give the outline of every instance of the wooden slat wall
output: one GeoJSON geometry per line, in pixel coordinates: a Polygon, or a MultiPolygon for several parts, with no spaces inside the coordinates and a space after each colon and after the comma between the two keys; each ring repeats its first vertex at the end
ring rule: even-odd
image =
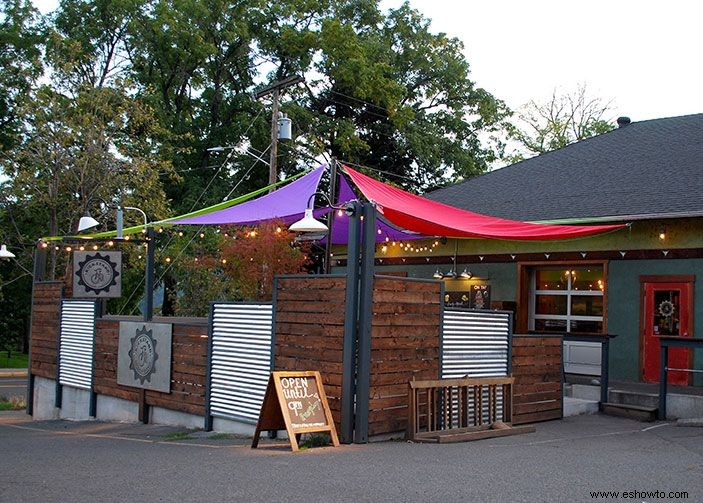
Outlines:
{"type": "Polygon", "coordinates": [[[172,341],[171,386],[171,393],[166,393],[148,390],[146,394],[147,404],[196,415],[204,416],[205,411],[207,363],[208,339],[208,328],[205,322],[201,325],[173,324],[172,341]]]}
{"type": "Polygon", "coordinates": [[[93,389],[96,393],[115,397],[130,401],[137,401],[139,397],[139,391],[135,388],[117,385],[117,372],[119,329],[119,321],[98,319],[95,328],[94,363],[93,389]]]}
{"type": "Polygon", "coordinates": [[[31,325],[31,374],[51,379],[57,379],[57,356],[59,336],[59,325],[63,282],[35,282],[32,304],[31,325]]]}
{"type": "Polygon", "coordinates": [[[512,362],[513,377],[515,377],[513,419],[513,424],[521,424],[562,418],[562,338],[558,336],[525,336],[515,335],[513,339],[512,362]]]}
{"type": "MultiPolygon", "coordinates": [[[[204,319],[202,324],[173,324],[171,378],[171,393],[146,391],[147,404],[201,416],[205,414],[205,397],[207,358],[207,326],[204,319]]],[[[117,384],[117,360],[119,333],[119,320],[100,320],[96,321],[96,333],[94,357],[94,390],[99,394],[107,395],[131,401],[138,401],[139,395],[138,389],[117,384]]]]}
{"type": "Polygon", "coordinates": [[[321,374],[331,412],[338,430],[340,426],[341,391],[346,279],[338,277],[285,278],[279,278],[276,292],[275,333],[275,347],[274,366],[275,370],[318,370],[321,374]]]}
{"type": "Polygon", "coordinates": [[[369,410],[369,436],[404,431],[407,426],[408,381],[439,379],[440,324],[441,314],[441,283],[375,277],[374,284],[371,355],[370,397],[369,410]]]}

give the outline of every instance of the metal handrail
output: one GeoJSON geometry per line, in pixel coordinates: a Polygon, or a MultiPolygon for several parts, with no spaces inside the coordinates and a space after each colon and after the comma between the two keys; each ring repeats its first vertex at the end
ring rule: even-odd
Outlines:
{"type": "Polygon", "coordinates": [[[679,347],[695,349],[699,348],[703,348],[703,338],[668,336],[659,336],[660,352],[659,398],[658,419],[662,420],[666,420],[667,395],[667,375],[668,371],[681,371],[695,373],[703,373],[703,370],[695,369],[684,369],[670,368],[667,366],[668,360],[668,351],[670,347],[679,347]]]}

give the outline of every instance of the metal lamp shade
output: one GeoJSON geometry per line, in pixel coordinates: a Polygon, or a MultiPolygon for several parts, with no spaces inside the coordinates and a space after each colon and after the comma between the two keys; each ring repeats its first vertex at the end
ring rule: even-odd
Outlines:
{"type": "Polygon", "coordinates": [[[14,254],[8,250],[5,244],[2,244],[0,248],[0,259],[8,259],[15,258],[15,254],[14,254]]]}
{"type": "Polygon", "coordinates": [[[289,230],[295,232],[327,232],[328,228],[325,224],[319,221],[314,218],[312,209],[306,209],[303,219],[300,220],[294,223],[289,226],[289,230]]]}
{"type": "Polygon", "coordinates": [[[78,232],[81,232],[99,225],[99,222],[90,216],[86,214],[86,215],[80,218],[78,226],[78,232]]]}

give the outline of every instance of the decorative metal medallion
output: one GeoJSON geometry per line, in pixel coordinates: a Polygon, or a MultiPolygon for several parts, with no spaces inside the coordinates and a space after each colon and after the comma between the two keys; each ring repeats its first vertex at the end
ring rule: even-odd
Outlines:
{"type": "Polygon", "coordinates": [[[658,309],[659,313],[663,316],[668,318],[672,316],[675,310],[675,307],[672,301],[664,300],[659,304],[658,309]]]}
{"type": "Polygon", "coordinates": [[[119,336],[117,362],[117,383],[121,385],[169,393],[171,385],[172,324],[163,323],[120,321],[119,326],[119,336]]]}
{"type": "Polygon", "coordinates": [[[98,252],[93,253],[83,252],[76,252],[74,259],[75,278],[74,283],[74,296],[85,297],[115,297],[121,295],[120,275],[121,263],[121,256],[119,252],[98,252]]]}
{"type": "Polygon", "coordinates": [[[152,331],[143,326],[141,329],[137,329],[136,334],[130,341],[130,349],[128,354],[130,361],[129,367],[134,373],[135,382],[138,379],[142,385],[146,381],[151,382],[151,376],[155,370],[155,364],[158,358],[158,354],[156,350],[157,341],[153,337],[152,331]]]}

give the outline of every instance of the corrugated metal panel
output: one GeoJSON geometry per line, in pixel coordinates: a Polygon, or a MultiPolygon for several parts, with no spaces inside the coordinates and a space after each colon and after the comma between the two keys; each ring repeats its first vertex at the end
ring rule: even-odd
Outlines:
{"type": "Polygon", "coordinates": [[[93,353],[95,326],[95,301],[89,300],[67,300],[62,301],[61,310],[59,360],[59,384],[90,390],[92,386],[93,362],[93,353]]]}
{"type": "Polygon", "coordinates": [[[271,369],[272,340],[273,330],[273,308],[271,304],[219,303],[213,305],[212,322],[212,353],[210,377],[210,411],[213,416],[235,419],[253,423],[257,422],[271,369]]]}
{"type": "Polygon", "coordinates": [[[510,329],[510,313],[487,311],[468,311],[449,309],[445,309],[443,323],[442,354],[441,378],[460,378],[467,375],[471,377],[501,377],[508,375],[508,360],[510,329]]]}
{"type": "MultiPolygon", "coordinates": [[[[484,377],[502,377],[508,375],[509,363],[509,345],[511,325],[510,314],[505,312],[445,309],[443,318],[441,378],[484,377]]],[[[499,410],[502,406],[502,393],[499,389],[497,403],[499,410]]],[[[484,420],[488,418],[487,406],[484,406],[484,420]]],[[[488,401],[487,390],[483,395],[484,404],[488,401]]]]}

